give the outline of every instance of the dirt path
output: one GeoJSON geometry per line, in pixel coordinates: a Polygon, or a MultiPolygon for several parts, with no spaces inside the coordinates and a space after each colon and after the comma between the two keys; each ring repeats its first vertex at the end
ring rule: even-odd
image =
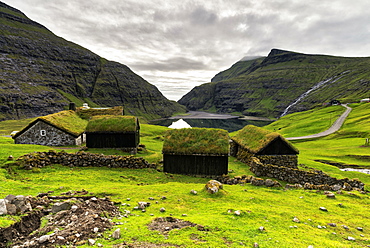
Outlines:
{"type": "Polygon", "coordinates": [[[353,108],[348,107],[347,104],[341,105],[346,108],[346,110],[333,124],[330,128],[322,132],[316,134],[298,137],[294,137],[286,138],[288,140],[293,140],[308,139],[321,137],[326,136],[335,132],[339,130],[352,109],[353,108]]]}

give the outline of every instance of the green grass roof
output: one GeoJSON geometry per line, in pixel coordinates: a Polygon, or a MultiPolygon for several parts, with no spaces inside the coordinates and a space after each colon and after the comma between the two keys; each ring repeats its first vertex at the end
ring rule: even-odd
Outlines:
{"type": "Polygon", "coordinates": [[[76,113],[76,112],[69,110],[65,111],[63,111],[49,115],[40,117],[37,119],[40,119],[48,123],[74,135],[78,136],[84,132],[87,124],[87,121],[80,118],[76,113]]]}
{"type": "Polygon", "coordinates": [[[94,116],[89,122],[86,128],[86,132],[135,132],[139,126],[137,118],[133,116],[129,116],[107,115],[102,115],[100,116],[94,116]]]}
{"type": "Polygon", "coordinates": [[[235,136],[231,138],[242,146],[250,151],[250,152],[255,153],[259,152],[261,150],[274,140],[279,137],[283,140],[287,142],[287,144],[291,146],[291,148],[297,151],[299,151],[291,145],[287,140],[278,133],[274,132],[271,132],[262,128],[251,125],[246,125],[243,129],[239,130],[235,136]]]}
{"type": "Polygon", "coordinates": [[[13,137],[14,138],[21,134],[38,121],[42,120],[43,121],[62,130],[75,136],[78,136],[82,134],[85,130],[87,123],[87,121],[82,119],[73,111],[67,110],[69,111],[63,111],[45,116],[39,117],[31,122],[13,137]]]}
{"type": "Polygon", "coordinates": [[[80,117],[80,118],[89,120],[90,118],[94,116],[105,115],[123,115],[123,110],[124,110],[122,106],[115,106],[117,107],[109,108],[91,108],[89,109],[77,108],[76,112],[80,117]]]}
{"type": "Polygon", "coordinates": [[[165,133],[164,140],[163,148],[162,152],[166,154],[180,154],[184,155],[199,154],[204,154],[223,155],[228,154],[229,150],[229,136],[227,131],[222,129],[202,128],[185,128],[183,129],[177,129],[169,130],[165,133]]]}

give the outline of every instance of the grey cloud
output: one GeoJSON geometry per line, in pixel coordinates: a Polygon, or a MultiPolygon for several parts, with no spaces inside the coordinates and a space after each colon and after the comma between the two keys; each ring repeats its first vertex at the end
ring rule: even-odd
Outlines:
{"type": "Polygon", "coordinates": [[[199,70],[203,70],[207,68],[207,65],[200,61],[182,57],[172,57],[174,58],[162,59],[164,60],[148,61],[142,60],[142,62],[136,64],[132,64],[132,67],[137,69],[140,70],[148,70],[169,71],[180,71],[199,70]]]}

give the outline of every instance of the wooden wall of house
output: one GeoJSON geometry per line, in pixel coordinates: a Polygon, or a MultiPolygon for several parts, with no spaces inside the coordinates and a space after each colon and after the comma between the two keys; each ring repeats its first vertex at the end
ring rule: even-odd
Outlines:
{"type": "Polygon", "coordinates": [[[133,147],[137,147],[140,141],[139,134],[136,132],[133,132],[129,133],[86,133],[86,146],[90,148],[118,148],[133,147]]]}
{"type": "Polygon", "coordinates": [[[14,139],[16,144],[33,144],[49,146],[62,146],[77,145],[81,145],[82,140],[81,136],[77,138],[72,135],[65,132],[59,129],[40,120],[33,125],[21,134],[14,139]]]}
{"type": "Polygon", "coordinates": [[[222,175],[228,173],[228,156],[212,156],[190,155],[179,155],[163,154],[164,162],[164,172],[176,174],[195,175],[222,175]]]}

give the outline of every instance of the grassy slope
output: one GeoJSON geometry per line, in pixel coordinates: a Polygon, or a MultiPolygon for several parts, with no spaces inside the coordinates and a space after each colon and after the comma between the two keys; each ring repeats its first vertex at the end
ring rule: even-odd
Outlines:
{"type": "MultiPolygon", "coordinates": [[[[116,220],[124,224],[116,226],[123,230],[121,239],[113,241],[102,238],[96,241],[110,247],[114,244],[126,242],[146,242],[177,245],[185,247],[238,247],[242,244],[250,248],[255,241],[262,247],[307,247],[311,244],[315,247],[364,247],[370,244],[370,224],[368,220],[368,213],[370,209],[370,195],[357,193],[337,195],[336,199],[327,199],[322,192],[295,190],[272,189],[248,185],[225,185],[225,189],[216,195],[207,194],[203,188],[208,179],[166,174],[150,169],[137,170],[97,168],[74,168],[55,166],[32,171],[22,171],[13,166],[10,174],[4,169],[0,169],[0,197],[4,197],[8,194],[28,194],[33,195],[53,189],[56,194],[70,190],[78,190],[85,189],[101,196],[108,195],[116,202],[130,203],[132,207],[125,207],[136,215],[126,219],[116,220]],[[171,214],[177,218],[185,219],[207,227],[210,231],[202,231],[192,228],[170,231],[167,236],[154,231],[149,231],[146,226],[153,218],[161,216],[167,216],[171,214]],[[156,198],[146,213],[131,211],[138,201],[148,201],[149,196],[156,198]],[[228,212],[229,209],[242,211],[240,217],[228,212]],[[198,190],[198,195],[189,194],[191,189],[198,190]],[[292,221],[294,216],[301,220],[299,224],[292,221]],[[347,241],[348,236],[356,237],[356,241],[347,241]],[[320,206],[326,207],[328,212],[319,211],[320,206]],[[337,227],[329,227],[327,223],[337,223],[337,227]],[[356,231],[356,227],[364,227],[364,232],[356,231]],[[167,208],[165,213],[158,212],[161,207],[167,208]],[[267,230],[262,232],[257,229],[262,225],[267,230]],[[350,230],[345,230],[341,225],[349,226],[350,230]],[[160,200],[161,196],[166,196],[167,200],[160,200]],[[327,227],[319,230],[318,225],[327,227]]],[[[340,139],[335,135],[327,138],[294,143],[300,150],[300,162],[310,166],[315,166],[327,172],[343,177],[358,177],[369,185],[370,179],[366,174],[342,172],[335,167],[312,161],[319,156],[329,157],[336,153],[336,149],[347,147],[349,154],[361,154],[360,142],[365,139],[351,136],[354,125],[351,118],[357,118],[368,110],[363,104],[355,107],[342,131],[346,138],[340,139]]],[[[158,162],[161,158],[163,134],[168,128],[143,124],[141,130],[141,141],[148,149],[137,156],[146,157],[150,162],[158,162]]],[[[2,137],[0,141],[2,146],[0,152],[0,163],[4,166],[9,166],[5,160],[9,154],[16,156],[36,150],[49,150],[46,146],[14,145],[11,139],[2,137]]],[[[246,166],[230,158],[229,168],[235,171],[232,175],[251,174],[246,166]]],[[[0,225],[7,225],[12,221],[7,217],[0,217],[0,225]]],[[[370,133],[367,127],[358,128],[363,133],[370,133]]],[[[113,150],[104,151],[112,154],[120,152],[113,150]]],[[[106,238],[114,230],[105,233],[106,238]]],[[[100,153],[103,150],[91,150],[100,153]]],[[[320,113],[320,117],[328,114],[320,113]]],[[[6,125],[2,122],[4,130],[6,125]]]]}

